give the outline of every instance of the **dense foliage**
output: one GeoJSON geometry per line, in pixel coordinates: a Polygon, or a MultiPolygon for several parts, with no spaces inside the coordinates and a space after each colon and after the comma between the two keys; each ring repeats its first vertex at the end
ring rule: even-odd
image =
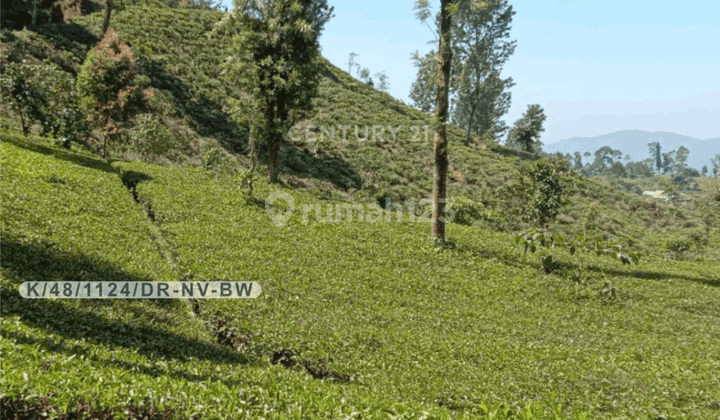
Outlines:
{"type": "Polygon", "coordinates": [[[158,117],[152,114],[143,114],[138,117],[135,125],[128,133],[128,137],[134,149],[140,153],[144,158],[154,158],[167,155],[172,152],[177,152],[177,143],[173,141],[173,135],[158,117]]]}
{"type": "Polygon", "coordinates": [[[279,147],[296,118],[295,113],[309,110],[312,106],[312,100],[317,94],[321,68],[319,61],[319,39],[325,23],[331,18],[333,9],[328,7],[327,1],[283,0],[260,2],[248,1],[238,3],[236,11],[220,23],[217,30],[236,32],[229,47],[231,57],[225,64],[226,77],[233,81],[245,94],[248,98],[234,101],[233,115],[250,113],[251,127],[255,128],[251,142],[265,141],[269,145],[268,176],[273,183],[278,181],[278,159],[279,147]]]}
{"type": "Polygon", "coordinates": [[[42,128],[42,134],[61,138],[65,146],[69,146],[70,142],[86,137],[90,128],[84,120],[84,115],[79,109],[72,76],[50,64],[40,64],[36,65],[12,62],[5,65],[1,80],[3,96],[10,99],[20,119],[23,133],[27,136],[33,123],[40,123],[42,128]]]}
{"type": "Polygon", "coordinates": [[[540,141],[540,134],[544,131],[543,124],[547,118],[541,106],[537,104],[531,104],[521,118],[516,121],[507,136],[506,145],[518,149],[523,150],[529,153],[540,152],[542,144],[540,141]]]}
{"type": "Polygon", "coordinates": [[[104,156],[108,157],[108,141],[121,141],[125,134],[124,123],[128,121],[130,116],[143,110],[145,98],[154,94],[146,85],[148,79],[138,78],[138,70],[133,52],[128,45],[120,40],[114,29],[110,28],[95,48],[90,51],[77,78],[77,89],[81,101],[81,105],[88,115],[88,119],[100,130],[100,134],[104,138],[103,149],[104,156]]]}
{"type": "Polygon", "coordinates": [[[561,159],[546,160],[542,159],[526,166],[521,175],[520,186],[520,192],[524,198],[526,204],[525,209],[525,216],[532,222],[544,228],[554,221],[561,209],[566,203],[568,192],[564,184],[564,176],[570,171],[567,163],[561,159]]]}
{"type": "MultiPolygon", "coordinates": [[[[503,0],[494,4],[485,4],[483,8],[477,4],[470,6],[472,2],[458,2],[459,10],[452,22],[452,62],[450,78],[449,94],[453,102],[451,117],[453,123],[465,129],[466,135],[465,142],[469,145],[472,133],[478,137],[485,136],[497,141],[508,128],[500,118],[509,110],[511,97],[509,90],[514,84],[511,78],[501,78],[500,74],[505,63],[514,52],[517,42],[508,40],[514,10],[507,0],[503,0]]],[[[415,107],[429,113],[434,109],[437,93],[437,62],[439,58],[436,50],[432,50],[422,57],[416,52],[411,59],[419,71],[409,93],[415,107]]]]}

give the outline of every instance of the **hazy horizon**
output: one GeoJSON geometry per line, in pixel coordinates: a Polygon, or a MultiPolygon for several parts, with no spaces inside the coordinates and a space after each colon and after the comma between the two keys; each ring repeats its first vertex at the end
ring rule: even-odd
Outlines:
{"type": "Polygon", "coordinates": [[[584,139],[591,138],[602,137],[615,134],[620,132],[631,131],[638,131],[645,132],[653,134],[661,134],[663,133],[688,137],[698,140],[705,141],[720,139],[720,136],[717,136],[705,138],[699,138],[685,135],[685,134],[662,130],[648,130],[632,129],[628,129],[616,130],[612,132],[604,133],[596,135],[583,136],[575,135],[568,137],[549,143],[543,143],[546,144],[553,144],[562,141],[574,139],[584,139]]]}

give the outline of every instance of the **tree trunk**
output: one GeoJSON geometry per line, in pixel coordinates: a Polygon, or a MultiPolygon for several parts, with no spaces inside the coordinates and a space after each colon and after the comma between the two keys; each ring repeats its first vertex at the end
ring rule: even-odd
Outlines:
{"type": "Polygon", "coordinates": [[[433,243],[445,243],[445,222],[444,218],[446,199],[448,160],[446,125],[449,102],[449,79],[452,53],[451,48],[451,16],[448,7],[454,0],[441,0],[441,26],[439,51],[440,61],[438,67],[438,87],[436,103],[436,116],[437,120],[435,146],[434,144],[435,164],[433,182],[432,236],[433,243]]]}
{"type": "Polygon", "coordinates": [[[277,100],[276,104],[277,108],[275,109],[271,106],[266,112],[266,121],[271,124],[270,135],[268,166],[268,174],[269,182],[273,184],[278,182],[279,178],[278,167],[280,145],[283,139],[284,135],[280,129],[276,124],[276,118],[281,121],[287,121],[288,117],[288,112],[285,106],[285,97],[281,94],[277,100]]]}
{"type": "Polygon", "coordinates": [[[467,131],[466,136],[465,145],[468,146],[470,145],[471,135],[471,130],[475,112],[477,107],[477,103],[474,103],[471,112],[467,126],[467,131]]]}
{"type": "Polygon", "coordinates": [[[18,99],[17,104],[18,113],[19,115],[21,120],[21,124],[23,131],[24,138],[25,137],[27,137],[29,133],[30,127],[29,128],[29,123],[30,122],[26,123],[24,114],[21,102],[18,99]]]}
{"type": "Polygon", "coordinates": [[[41,0],[34,0],[32,4],[33,4],[32,18],[31,21],[31,27],[35,27],[37,24],[37,19],[40,7],[41,0]]]}
{"type": "MultiPolygon", "coordinates": [[[[470,145],[471,136],[472,124],[474,120],[474,116],[477,109],[477,102],[480,92],[481,78],[481,74],[478,70],[477,74],[475,91],[473,93],[471,97],[473,101],[473,105],[469,119],[467,130],[465,145],[468,146],[470,145]]],[[[476,41],[476,43],[480,41],[476,41]]]]}
{"type": "Polygon", "coordinates": [[[251,166],[251,172],[254,172],[255,169],[257,164],[259,152],[259,143],[257,139],[253,137],[253,138],[250,139],[250,144],[251,166]]]}
{"type": "Polygon", "coordinates": [[[113,2],[113,0],[106,0],[106,7],[104,19],[102,28],[100,38],[104,37],[105,34],[109,27],[110,21],[113,2]]]}
{"type": "Polygon", "coordinates": [[[270,183],[278,183],[278,163],[279,149],[280,143],[279,139],[273,139],[270,145],[268,164],[268,177],[270,183]]]}

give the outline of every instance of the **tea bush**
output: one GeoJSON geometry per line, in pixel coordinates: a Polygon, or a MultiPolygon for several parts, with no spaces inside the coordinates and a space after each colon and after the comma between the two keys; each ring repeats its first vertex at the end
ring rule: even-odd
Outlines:
{"type": "Polygon", "coordinates": [[[210,145],[202,154],[201,159],[202,165],[207,169],[212,169],[222,171],[233,171],[236,165],[231,156],[230,156],[220,148],[214,145],[210,145]]]}
{"type": "Polygon", "coordinates": [[[667,250],[671,258],[678,259],[682,259],[685,255],[691,248],[691,242],[685,239],[675,239],[667,242],[667,250]]]}
{"type": "Polygon", "coordinates": [[[455,197],[451,205],[451,207],[455,212],[454,222],[465,225],[471,225],[482,218],[484,207],[482,203],[476,202],[464,196],[455,197]]]}

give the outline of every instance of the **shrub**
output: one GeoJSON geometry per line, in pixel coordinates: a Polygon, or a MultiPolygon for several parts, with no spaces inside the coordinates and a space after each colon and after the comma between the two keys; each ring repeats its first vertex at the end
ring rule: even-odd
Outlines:
{"type": "Polygon", "coordinates": [[[17,63],[8,63],[2,76],[2,86],[3,94],[10,97],[21,120],[21,124],[24,135],[28,134],[33,123],[38,122],[42,125],[42,135],[50,135],[54,137],[63,137],[64,146],[69,147],[70,142],[88,134],[90,128],[78,106],[78,100],[74,89],[72,76],[52,65],[29,65],[17,63]]]}
{"type": "Polygon", "coordinates": [[[151,114],[143,114],[138,117],[136,125],[129,131],[129,136],[130,142],[133,148],[145,157],[151,157],[155,158],[166,155],[172,150],[173,144],[172,133],[162,123],[159,118],[151,114]]]}
{"type": "Polygon", "coordinates": [[[376,203],[382,208],[386,209],[390,209],[392,205],[392,194],[386,189],[384,189],[376,198],[376,203]]]}
{"type": "Polygon", "coordinates": [[[697,253],[698,254],[704,257],[705,251],[710,242],[710,234],[702,229],[694,229],[689,232],[688,236],[694,245],[697,253]]]}
{"type": "Polygon", "coordinates": [[[566,193],[561,182],[564,176],[569,170],[569,165],[567,161],[561,158],[553,158],[551,159],[540,159],[527,166],[521,175],[520,191],[525,200],[524,214],[526,218],[545,228],[550,222],[554,221],[566,200],[566,193]]]}
{"type": "Polygon", "coordinates": [[[496,231],[506,231],[519,229],[519,224],[517,224],[516,220],[512,218],[508,218],[506,214],[500,211],[492,209],[485,209],[481,215],[481,220],[485,226],[496,231]]]}
{"type": "Polygon", "coordinates": [[[221,164],[224,157],[222,151],[218,147],[214,146],[209,146],[203,153],[201,159],[203,166],[207,169],[211,169],[221,164]]]}
{"type": "Polygon", "coordinates": [[[680,239],[668,241],[667,245],[667,249],[669,253],[671,258],[680,259],[684,256],[686,252],[690,250],[691,244],[689,241],[680,239]]]}
{"type": "Polygon", "coordinates": [[[17,112],[20,117],[24,136],[28,136],[30,128],[34,121],[40,121],[43,117],[43,110],[47,104],[46,92],[35,84],[32,80],[34,69],[39,66],[27,66],[16,63],[10,63],[5,69],[2,79],[2,88],[3,94],[12,98],[17,112]]]}
{"type": "Polygon", "coordinates": [[[455,212],[454,222],[465,225],[471,225],[482,218],[484,206],[480,203],[463,196],[454,198],[451,207],[455,212]]]}
{"type": "MultiPolygon", "coordinates": [[[[637,252],[623,250],[623,245],[608,243],[595,232],[585,232],[575,236],[566,237],[545,229],[535,227],[529,231],[516,236],[516,243],[523,246],[525,254],[540,251],[540,264],[547,274],[559,268],[559,263],[554,258],[552,251],[557,247],[566,247],[572,257],[579,256],[578,251],[582,253],[593,253],[599,256],[607,256],[617,260],[624,264],[638,264],[642,255],[637,252]]],[[[577,263],[581,270],[585,268],[584,260],[580,256],[577,263]]],[[[579,275],[575,278],[580,280],[579,275]]]]}
{"type": "Polygon", "coordinates": [[[217,146],[211,145],[202,153],[201,160],[203,166],[207,169],[213,169],[223,171],[233,171],[235,168],[233,158],[217,146]]]}
{"type": "Polygon", "coordinates": [[[238,182],[238,186],[240,190],[240,194],[245,200],[250,205],[255,199],[253,194],[254,192],[254,186],[258,179],[257,173],[255,172],[253,167],[253,169],[245,170],[239,172],[236,176],[238,182]]]}

